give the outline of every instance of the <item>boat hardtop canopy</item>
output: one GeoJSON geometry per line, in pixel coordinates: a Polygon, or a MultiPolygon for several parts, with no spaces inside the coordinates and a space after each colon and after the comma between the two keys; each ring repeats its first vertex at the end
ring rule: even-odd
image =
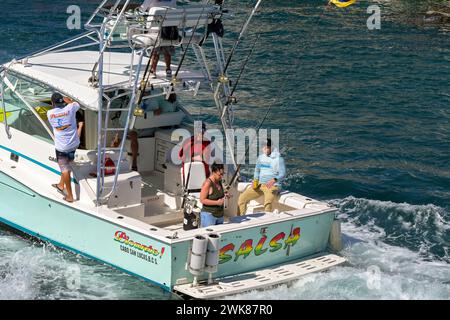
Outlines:
{"type": "MultiPolygon", "coordinates": [[[[9,64],[4,65],[10,72],[27,77],[51,87],[65,95],[69,96],[88,109],[97,111],[99,107],[99,89],[91,84],[89,80],[92,75],[92,71],[99,58],[99,51],[74,51],[70,52],[48,53],[13,62],[9,64]]],[[[131,87],[129,83],[130,75],[130,68],[137,69],[138,59],[133,59],[134,62],[131,68],[130,59],[130,53],[114,52],[108,52],[104,54],[103,88],[106,92],[109,89],[123,89],[131,87]]],[[[180,70],[178,78],[182,81],[194,81],[196,82],[204,80],[204,75],[200,72],[185,70],[180,70]]],[[[159,87],[166,87],[170,86],[170,80],[163,77],[159,77],[154,79],[149,79],[148,86],[159,87]]],[[[148,63],[148,58],[144,57],[143,63],[148,63]]],[[[144,70],[141,68],[140,75],[144,75],[144,70]]],[[[172,69],[176,69],[175,65],[172,69]]]]}

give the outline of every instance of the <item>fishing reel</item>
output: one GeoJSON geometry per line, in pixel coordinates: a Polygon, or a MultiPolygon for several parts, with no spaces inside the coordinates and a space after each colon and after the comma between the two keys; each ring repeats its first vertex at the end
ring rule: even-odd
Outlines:
{"type": "Polygon", "coordinates": [[[197,199],[188,195],[186,195],[182,209],[183,211],[183,228],[184,230],[188,230],[197,229],[199,226],[200,214],[201,210],[199,206],[197,204],[197,199]]]}
{"type": "Polygon", "coordinates": [[[228,100],[229,105],[230,103],[235,104],[237,103],[237,98],[234,96],[230,96],[229,95],[228,100]]]}
{"type": "Polygon", "coordinates": [[[90,77],[89,77],[88,81],[92,87],[97,88],[99,85],[99,81],[98,76],[94,74],[90,77]]]}
{"type": "Polygon", "coordinates": [[[145,110],[140,107],[136,107],[133,113],[135,115],[133,116],[140,117],[144,117],[145,113],[145,110]]]}
{"type": "Polygon", "coordinates": [[[174,76],[171,80],[170,82],[172,86],[173,86],[177,85],[181,83],[181,80],[174,76]]]}
{"type": "Polygon", "coordinates": [[[218,83],[219,82],[223,84],[229,83],[229,79],[226,75],[222,74],[221,74],[218,79],[218,83]]]}

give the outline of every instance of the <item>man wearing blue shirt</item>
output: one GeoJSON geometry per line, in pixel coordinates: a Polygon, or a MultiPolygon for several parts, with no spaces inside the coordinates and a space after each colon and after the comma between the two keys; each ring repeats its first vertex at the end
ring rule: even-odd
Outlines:
{"type": "Polygon", "coordinates": [[[263,153],[258,158],[254,174],[253,184],[242,193],[239,198],[238,201],[239,210],[238,215],[243,215],[246,211],[248,202],[261,196],[264,195],[264,207],[266,212],[273,212],[272,204],[279,192],[282,180],[284,179],[286,171],[284,159],[282,158],[277,150],[272,150],[272,143],[270,139],[268,139],[266,145],[263,149],[263,153]]]}

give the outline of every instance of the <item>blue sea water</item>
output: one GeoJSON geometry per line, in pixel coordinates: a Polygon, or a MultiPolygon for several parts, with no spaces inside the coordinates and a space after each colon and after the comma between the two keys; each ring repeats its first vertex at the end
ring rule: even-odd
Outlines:
{"type": "MultiPolygon", "coordinates": [[[[235,109],[235,126],[255,127],[269,105],[273,104],[271,115],[265,122],[265,128],[280,128],[280,144],[289,171],[284,187],[311,197],[327,201],[338,207],[346,243],[343,254],[350,263],[325,273],[310,275],[291,284],[267,290],[236,295],[231,299],[450,299],[450,89],[449,85],[450,57],[449,34],[444,26],[423,24],[423,13],[427,8],[423,1],[376,1],[381,8],[382,21],[380,30],[367,30],[367,7],[375,2],[361,1],[346,10],[326,6],[326,0],[269,1],[263,1],[261,8],[239,50],[231,70],[234,76],[256,33],[262,35],[238,89],[239,106],[235,109]]],[[[8,231],[0,229],[0,299],[171,299],[176,298],[145,282],[99,263],[47,245],[32,242],[8,231]],[[73,268],[80,270],[80,289],[75,290],[68,284],[73,268]]],[[[4,62],[60,41],[77,33],[66,28],[67,6],[74,4],[81,5],[84,21],[99,1],[2,0],[0,7],[0,61],[4,62]]],[[[234,0],[227,3],[235,10],[235,19],[226,23],[225,43],[230,49],[251,2],[234,0]]],[[[197,118],[212,122],[218,121],[210,96],[200,95],[200,104],[189,101],[187,106],[197,118]]]]}

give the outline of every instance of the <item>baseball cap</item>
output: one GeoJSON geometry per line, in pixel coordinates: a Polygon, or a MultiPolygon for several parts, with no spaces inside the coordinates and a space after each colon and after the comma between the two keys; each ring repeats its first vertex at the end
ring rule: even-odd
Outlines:
{"type": "Polygon", "coordinates": [[[52,94],[51,99],[52,103],[56,106],[60,106],[64,105],[64,98],[60,93],[56,92],[52,94]]]}

